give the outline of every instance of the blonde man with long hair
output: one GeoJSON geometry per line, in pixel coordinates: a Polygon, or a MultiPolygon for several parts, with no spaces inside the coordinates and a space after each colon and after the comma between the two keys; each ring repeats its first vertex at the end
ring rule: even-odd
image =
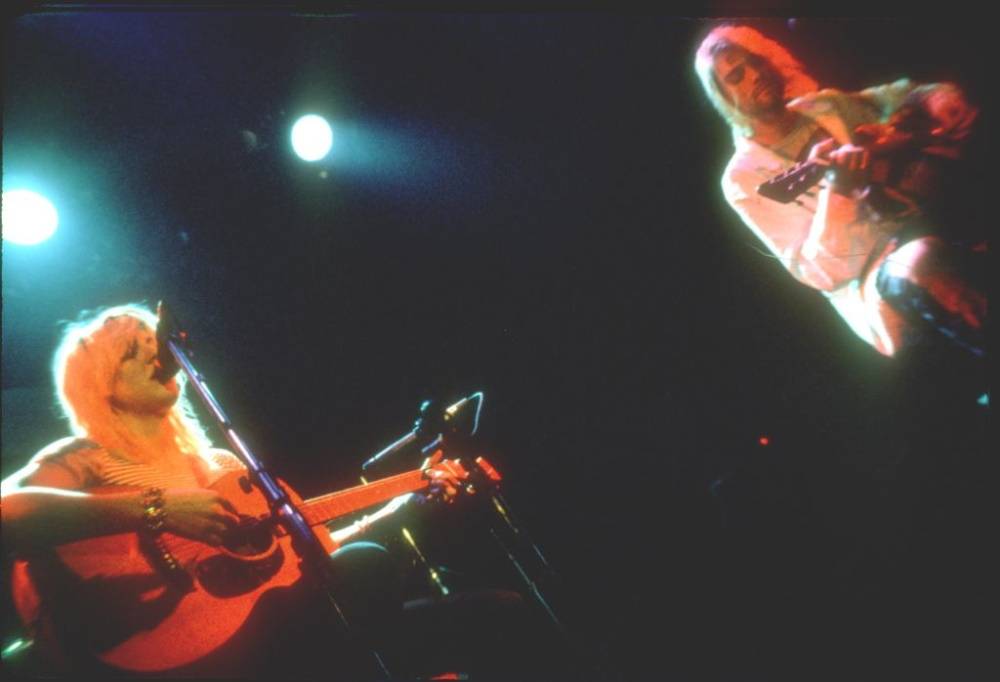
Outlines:
{"type": "Polygon", "coordinates": [[[821,88],[788,49],[750,26],[723,24],[712,29],[702,40],[695,55],[694,69],[710,102],[731,128],[735,149],[721,180],[724,199],[796,280],[820,291],[854,332],[883,355],[890,356],[927,337],[926,329],[934,328],[978,357],[984,354],[986,297],[954,270],[953,255],[931,226],[922,208],[893,216],[874,208],[865,193],[851,185],[852,175],[869,169],[870,151],[858,143],[858,129],[866,129],[892,139],[904,140],[904,124],[926,118],[937,168],[960,157],[978,112],[953,83],[918,85],[907,79],[853,93],[821,88]],[[761,195],[756,188],[805,160],[828,166],[834,172],[787,204],[761,195]]]}

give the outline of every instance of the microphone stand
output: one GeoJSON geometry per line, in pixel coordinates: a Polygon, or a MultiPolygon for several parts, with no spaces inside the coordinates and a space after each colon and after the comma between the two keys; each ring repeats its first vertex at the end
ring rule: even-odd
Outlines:
{"type": "Polygon", "coordinates": [[[469,437],[476,434],[483,400],[483,392],[477,392],[442,409],[434,400],[424,400],[419,409],[419,415],[415,422],[413,430],[405,434],[362,463],[363,472],[382,463],[389,461],[394,453],[403,451],[412,444],[430,440],[420,446],[421,454],[426,455],[433,452],[435,448],[444,446],[452,436],[457,435],[460,425],[455,421],[456,416],[464,416],[462,412],[467,403],[474,401],[475,405],[472,426],[468,433],[469,437]]]}
{"type": "Polygon", "coordinates": [[[537,544],[532,540],[526,530],[516,521],[509,505],[498,490],[494,490],[491,496],[492,503],[503,523],[513,536],[513,546],[502,538],[495,528],[490,528],[490,534],[510,561],[530,592],[549,618],[556,629],[563,637],[568,639],[569,633],[540,589],[537,579],[533,579],[526,568],[524,560],[519,560],[518,556],[526,547],[529,555],[533,554],[541,566],[543,573],[542,579],[556,574],[545,558],[537,544]]]}
{"type": "MultiPolygon", "coordinates": [[[[429,442],[420,448],[421,455],[426,455],[438,448],[448,448],[456,438],[465,439],[477,434],[484,393],[477,392],[443,409],[439,408],[435,401],[424,401],[419,408],[419,414],[413,429],[368,459],[362,466],[363,471],[388,460],[394,453],[402,451],[415,443],[429,442]],[[468,434],[458,434],[459,427],[453,419],[469,401],[476,401],[473,425],[468,434]]],[[[534,563],[541,565],[542,579],[556,575],[538,546],[533,541],[524,527],[517,522],[509,505],[498,489],[494,489],[489,498],[502,523],[499,530],[506,529],[507,533],[499,533],[498,528],[490,527],[489,532],[526,586],[528,591],[542,608],[557,630],[565,639],[569,639],[568,632],[539,586],[539,579],[533,579],[527,565],[527,558],[534,556],[534,563]],[[513,541],[501,536],[509,534],[513,541]]]]}
{"type": "MultiPolygon", "coordinates": [[[[236,432],[231,421],[211,392],[200,372],[194,367],[185,348],[188,336],[186,331],[180,330],[176,320],[161,301],[158,307],[159,319],[157,330],[158,343],[167,347],[180,368],[189,378],[191,383],[219,426],[234,452],[248,469],[250,481],[265,497],[275,521],[287,531],[292,540],[292,546],[302,562],[303,573],[318,582],[337,616],[344,633],[350,637],[351,627],[333,594],[330,562],[326,551],[297,507],[236,432]]],[[[383,659],[374,648],[368,647],[380,671],[387,680],[391,677],[383,659]]]]}

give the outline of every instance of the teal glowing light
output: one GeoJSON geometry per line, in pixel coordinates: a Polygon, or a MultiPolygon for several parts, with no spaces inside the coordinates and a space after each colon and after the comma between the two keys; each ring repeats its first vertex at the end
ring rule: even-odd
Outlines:
{"type": "Polygon", "coordinates": [[[34,245],[46,240],[54,234],[58,225],[58,213],[50,201],[37,193],[27,190],[20,189],[2,192],[2,238],[10,242],[25,245],[34,245]]]}
{"type": "Polygon", "coordinates": [[[292,146],[297,155],[304,160],[311,162],[320,160],[326,156],[332,145],[332,130],[325,119],[318,115],[310,114],[298,119],[292,128],[291,135],[292,146]]]}
{"type": "Polygon", "coordinates": [[[31,647],[33,643],[32,640],[28,639],[17,638],[4,647],[0,653],[0,654],[4,660],[14,655],[31,647]]]}
{"type": "Polygon", "coordinates": [[[977,399],[977,403],[982,406],[989,406],[989,393],[984,393],[977,399]]]}

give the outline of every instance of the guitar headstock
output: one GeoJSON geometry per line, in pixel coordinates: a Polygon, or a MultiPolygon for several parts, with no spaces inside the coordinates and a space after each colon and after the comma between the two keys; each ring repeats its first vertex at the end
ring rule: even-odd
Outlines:
{"type": "Polygon", "coordinates": [[[827,170],[827,166],[811,161],[807,161],[795,165],[790,169],[759,185],[756,192],[764,197],[782,203],[789,203],[814,186],[822,179],[827,170]]]}

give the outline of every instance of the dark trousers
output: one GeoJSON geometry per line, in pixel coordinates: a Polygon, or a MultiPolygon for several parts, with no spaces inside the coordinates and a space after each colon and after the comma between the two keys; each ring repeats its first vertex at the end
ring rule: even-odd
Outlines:
{"type": "Polygon", "coordinates": [[[880,296],[910,323],[913,331],[905,341],[907,347],[929,344],[944,339],[980,358],[986,355],[986,311],[984,291],[986,253],[965,253],[943,246],[932,251],[921,265],[919,277],[909,273],[894,272],[888,261],[878,271],[876,286],[880,296]]]}

